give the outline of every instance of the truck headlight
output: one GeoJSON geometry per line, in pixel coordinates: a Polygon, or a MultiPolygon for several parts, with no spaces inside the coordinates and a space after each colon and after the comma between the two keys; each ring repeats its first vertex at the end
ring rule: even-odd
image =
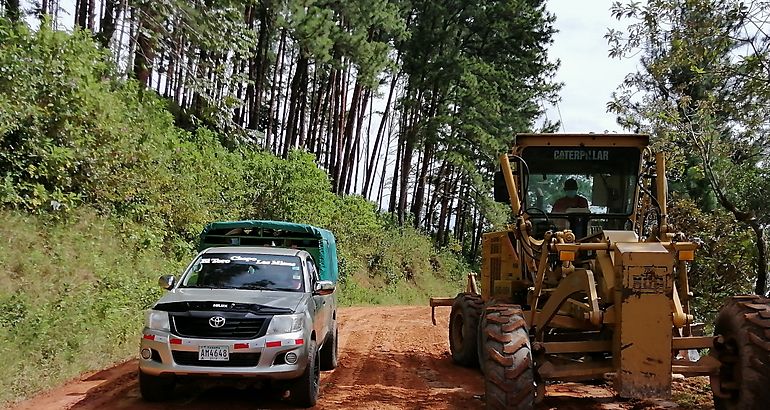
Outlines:
{"type": "Polygon", "coordinates": [[[270,321],[266,334],[276,334],[296,332],[303,329],[304,314],[292,314],[290,315],[275,315],[270,321]]]}
{"type": "Polygon", "coordinates": [[[150,329],[157,330],[170,331],[169,317],[168,313],[164,311],[159,311],[150,309],[146,311],[145,318],[145,327],[150,329]]]}

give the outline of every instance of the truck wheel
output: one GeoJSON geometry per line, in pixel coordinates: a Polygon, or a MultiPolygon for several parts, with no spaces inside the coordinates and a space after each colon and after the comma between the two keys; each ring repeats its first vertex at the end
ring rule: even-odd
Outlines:
{"type": "Polygon", "coordinates": [[[521,309],[518,305],[494,305],[487,307],[483,318],[482,327],[484,333],[486,360],[483,366],[485,370],[485,391],[486,405],[488,409],[532,409],[535,402],[536,390],[532,357],[529,337],[525,321],[521,309]]]}
{"type": "Polygon", "coordinates": [[[146,401],[154,402],[166,400],[171,397],[176,383],[174,377],[162,376],[157,376],[149,375],[139,371],[139,379],[140,391],[142,398],[146,401]]]}
{"type": "Polygon", "coordinates": [[[290,393],[290,396],[295,405],[306,408],[312,407],[316,404],[319,392],[320,380],[320,366],[319,353],[316,347],[316,342],[312,340],[307,344],[308,354],[308,360],[306,369],[300,378],[295,381],[290,393]]]}
{"type": "Polygon", "coordinates": [[[710,377],[716,410],[737,409],[764,409],[770,401],[770,332],[770,299],[757,296],[738,296],[730,299],[720,311],[715,322],[715,335],[720,336],[710,354],[720,361],[721,365],[719,375],[710,377]]]}
{"type": "Polygon", "coordinates": [[[336,325],[335,326],[332,335],[330,335],[328,340],[324,344],[321,350],[320,357],[320,368],[322,371],[335,370],[338,364],[338,331],[336,325]]]}
{"type": "Polygon", "coordinates": [[[460,365],[468,367],[474,367],[478,365],[477,336],[478,327],[480,312],[483,307],[483,302],[479,296],[471,293],[460,293],[454,299],[450,316],[449,327],[449,336],[450,350],[453,360],[460,365]]]}

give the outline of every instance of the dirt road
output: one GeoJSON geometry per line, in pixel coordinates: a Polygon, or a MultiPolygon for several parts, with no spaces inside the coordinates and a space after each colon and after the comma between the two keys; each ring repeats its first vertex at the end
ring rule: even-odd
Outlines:
{"type": "MultiPolygon", "coordinates": [[[[483,398],[484,389],[482,375],[476,370],[462,368],[453,364],[448,352],[447,331],[448,309],[439,310],[439,326],[431,326],[429,307],[360,307],[343,309],[340,314],[340,366],[334,371],[323,374],[318,409],[478,409],[484,407],[483,398]]],[[[219,386],[203,386],[191,383],[178,387],[169,403],[152,404],[143,402],[140,397],[136,378],[137,362],[133,360],[102,371],[87,374],[65,385],[21,403],[17,409],[172,409],[197,409],[226,408],[230,410],[262,408],[289,408],[288,404],[269,391],[219,386]]],[[[682,408],[670,402],[636,402],[616,400],[608,386],[598,385],[558,384],[548,386],[548,396],[540,407],[546,409],[613,409],[682,408]]],[[[693,407],[700,408],[709,401],[702,391],[699,383],[677,385],[678,394],[693,390],[702,400],[693,407]]]]}

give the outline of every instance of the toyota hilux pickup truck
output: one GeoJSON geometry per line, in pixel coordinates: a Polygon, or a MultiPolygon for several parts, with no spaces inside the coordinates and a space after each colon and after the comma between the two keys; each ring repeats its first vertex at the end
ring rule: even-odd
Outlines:
{"type": "Polygon", "coordinates": [[[200,251],[177,280],[175,276],[162,276],[158,282],[167,292],[147,311],[140,345],[139,380],[141,396],[147,401],[157,401],[169,397],[177,381],[187,377],[220,378],[252,378],[271,381],[275,385],[288,387],[289,397],[297,406],[310,407],[315,405],[319,392],[320,370],[333,370],[337,365],[338,336],[335,285],[337,277],[337,258],[334,237],[330,232],[307,225],[273,221],[239,221],[208,224],[201,235],[200,251]]]}

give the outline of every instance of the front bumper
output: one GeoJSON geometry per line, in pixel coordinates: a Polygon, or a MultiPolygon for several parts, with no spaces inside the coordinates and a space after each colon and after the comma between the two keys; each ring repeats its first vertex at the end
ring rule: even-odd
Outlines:
{"type": "Polygon", "coordinates": [[[269,335],[249,340],[215,339],[183,338],[164,331],[144,329],[140,347],[139,367],[141,372],[151,375],[169,375],[219,377],[234,376],[281,380],[292,379],[301,376],[306,367],[308,359],[307,343],[308,339],[302,331],[277,335],[269,335]],[[230,362],[197,361],[198,346],[228,346],[230,362]],[[293,351],[298,357],[295,364],[285,364],[285,354],[293,351]]]}

